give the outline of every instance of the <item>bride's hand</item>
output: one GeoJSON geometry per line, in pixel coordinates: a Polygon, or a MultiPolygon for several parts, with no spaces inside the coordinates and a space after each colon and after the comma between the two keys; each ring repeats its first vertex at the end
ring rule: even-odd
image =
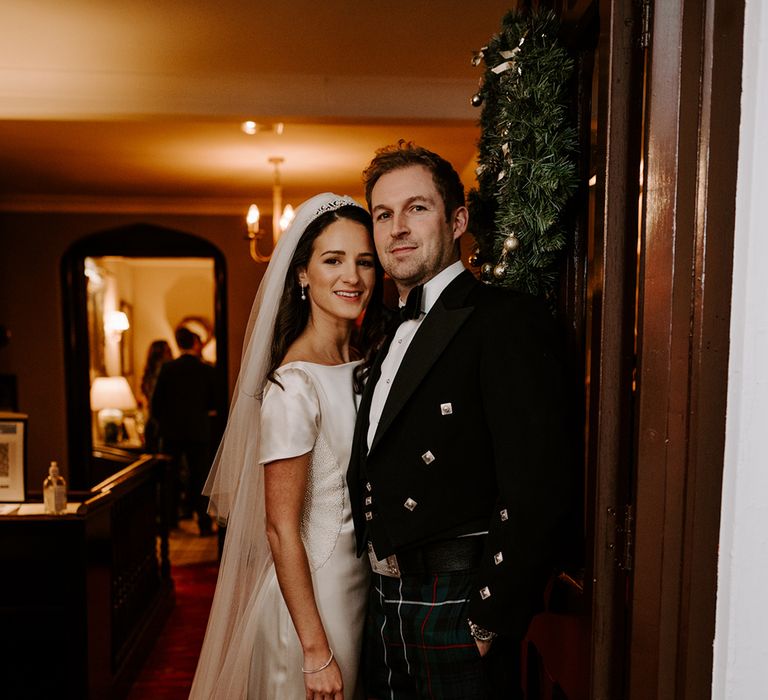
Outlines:
{"type": "MultiPolygon", "coordinates": [[[[334,658],[327,668],[315,673],[308,673],[304,675],[306,700],[343,700],[343,681],[339,666],[334,658]]],[[[312,654],[305,654],[304,661],[304,668],[316,668],[322,665],[326,659],[316,659],[312,654]]]]}

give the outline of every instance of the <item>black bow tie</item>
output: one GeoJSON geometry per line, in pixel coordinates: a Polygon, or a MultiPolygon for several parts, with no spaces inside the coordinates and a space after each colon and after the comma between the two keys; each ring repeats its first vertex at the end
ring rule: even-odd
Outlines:
{"type": "Polygon", "coordinates": [[[418,285],[411,289],[408,295],[405,305],[399,308],[401,322],[408,320],[417,320],[423,312],[422,307],[423,289],[423,285],[418,285]]]}

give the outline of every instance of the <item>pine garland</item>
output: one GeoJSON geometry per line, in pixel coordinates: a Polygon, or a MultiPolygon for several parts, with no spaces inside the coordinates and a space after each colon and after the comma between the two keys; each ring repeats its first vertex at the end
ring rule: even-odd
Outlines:
{"type": "Polygon", "coordinates": [[[557,39],[559,21],[553,12],[523,14],[513,11],[504,16],[501,30],[473,59],[474,66],[484,61],[486,66],[480,90],[472,99],[474,105],[483,105],[480,121],[482,131],[479,143],[478,188],[469,193],[470,218],[478,247],[471,260],[472,265],[482,264],[482,276],[485,281],[550,298],[555,294],[559,254],[566,244],[566,230],[560,215],[578,183],[575,158],[578,141],[568,110],[568,85],[574,63],[557,39]]]}

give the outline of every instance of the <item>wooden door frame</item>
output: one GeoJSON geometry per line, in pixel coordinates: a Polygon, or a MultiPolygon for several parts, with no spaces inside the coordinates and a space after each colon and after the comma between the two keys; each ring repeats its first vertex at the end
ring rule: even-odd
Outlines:
{"type": "Polygon", "coordinates": [[[625,665],[628,570],[621,563],[623,514],[630,501],[632,451],[632,375],[634,367],[634,335],[637,232],[642,122],[642,76],[643,50],[638,46],[639,18],[637,3],[632,0],[600,0],[598,131],[596,160],[603,168],[596,178],[594,251],[588,284],[592,321],[587,342],[592,348],[589,379],[587,479],[588,541],[587,582],[591,589],[591,641],[590,696],[593,700],[614,700],[622,696],[626,680],[625,665]]]}
{"type": "MultiPolygon", "coordinates": [[[[699,700],[710,696],[724,437],[744,0],[599,0],[600,18],[596,137],[591,154],[595,174],[590,251],[575,248],[569,288],[577,295],[583,270],[586,312],[583,333],[587,364],[585,519],[587,541],[583,599],[590,642],[590,700],[699,700]],[[622,517],[626,506],[634,517],[634,553],[622,517]]],[[[555,3],[562,15],[578,14],[587,0],[555,3]]]]}
{"type": "Polygon", "coordinates": [[[627,697],[631,700],[657,699],[696,700],[710,696],[715,615],[716,580],[725,422],[731,283],[736,184],[744,2],[740,0],[665,0],[653,4],[652,36],[647,75],[646,136],[641,267],[639,278],[639,352],[636,439],[636,553],[631,598],[631,624],[627,697]]]}

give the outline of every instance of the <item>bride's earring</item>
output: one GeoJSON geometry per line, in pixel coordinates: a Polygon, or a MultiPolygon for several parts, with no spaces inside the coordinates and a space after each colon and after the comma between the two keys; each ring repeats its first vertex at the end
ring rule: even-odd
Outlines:
{"type": "Polygon", "coordinates": [[[302,300],[306,300],[306,292],[305,294],[306,285],[300,284],[301,292],[301,298],[302,300]]]}

